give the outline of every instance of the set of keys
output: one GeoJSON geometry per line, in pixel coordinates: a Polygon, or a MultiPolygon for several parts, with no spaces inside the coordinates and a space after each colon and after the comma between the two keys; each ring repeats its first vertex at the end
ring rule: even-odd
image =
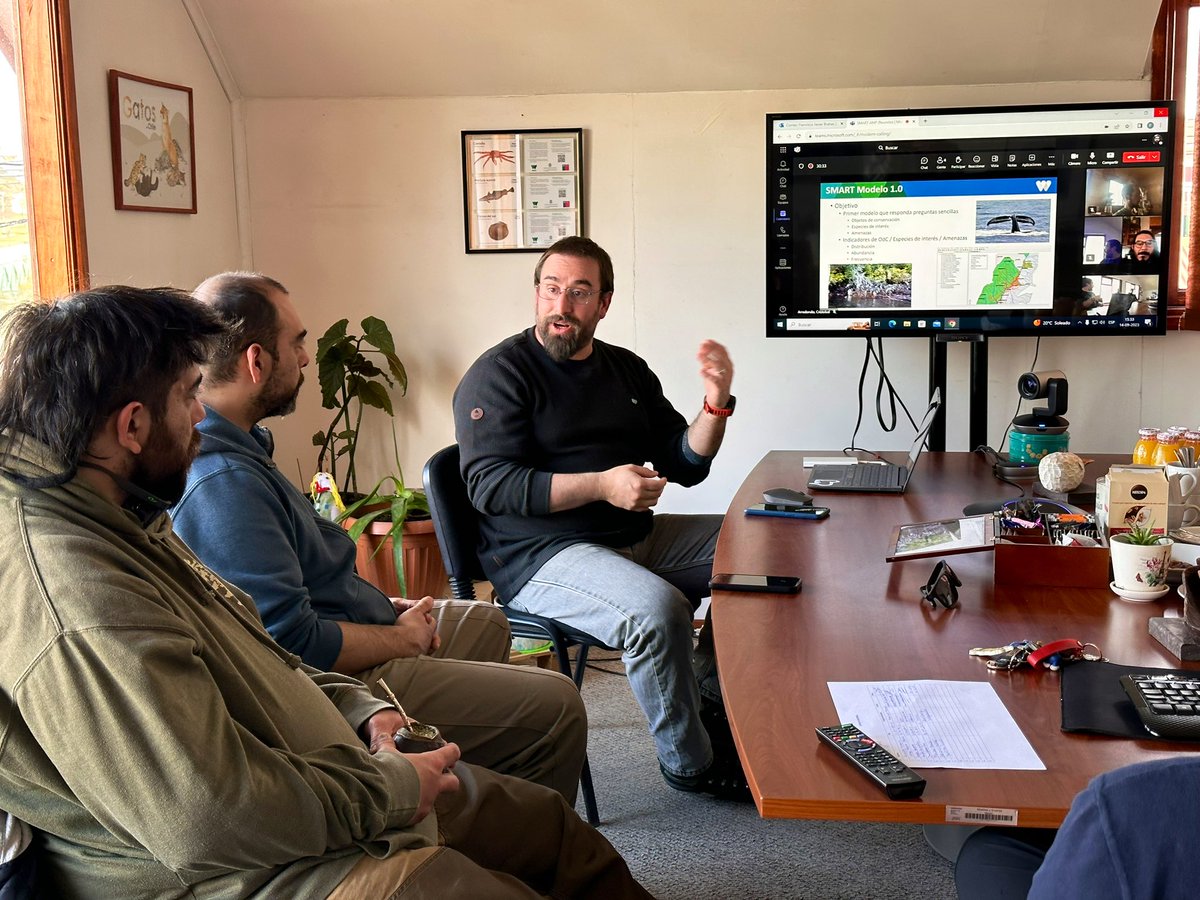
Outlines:
{"type": "Polygon", "coordinates": [[[1052,671],[1058,671],[1062,665],[1078,661],[1101,661],[1105,658],[1096,644],[1080,642],[1076,639],[1060,639],[1048,642],[1037,640],[1018,640],[1000,647],[976,647],[969,651],[969,656],[986,659],[987,668],[995,670],[1012,670],[1026,664],[1034,668],[1043,667],[1052,671]]]}

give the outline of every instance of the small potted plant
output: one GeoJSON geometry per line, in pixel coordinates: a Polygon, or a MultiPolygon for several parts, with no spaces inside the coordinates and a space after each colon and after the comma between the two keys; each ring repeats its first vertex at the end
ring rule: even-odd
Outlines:
{"type": "Polygon", "coordinates": [[[359,547],[357,562],[359,574],[390,595],[409,596],[410,583],[414,596],[445,594],[446,578],[423,491],[406,487],[399,459],[390,389],[397,388],[402,396],[407,393],[408,375],[397,354],[390,329],[381,319],[372,316],[361,320],[362,334],[348,332],[348,318],[335,322],[318,341],[316,357],[323,406],[335,413],[327,428],[313,435],[313,445],[319,448],[317,468],[330,474],[347,504],[340,518],[359,547]],[[358,438],[364,410],[367,406],[381,410],[391,417],[395,468],[364,493],[359,491],[357,463],[358,438]]]}
{"type": "Polygon", "coordinates": [[[1138,521],[1132,524],[1129,531],[1116,533],[1109,537],[1114,579],[1112,587],[1118,594],[1129,599],[1152,599],[1168,590],[1166,581],[1173,540],[1154,531],[1152,519],[1144,522],[1138,521]]]}

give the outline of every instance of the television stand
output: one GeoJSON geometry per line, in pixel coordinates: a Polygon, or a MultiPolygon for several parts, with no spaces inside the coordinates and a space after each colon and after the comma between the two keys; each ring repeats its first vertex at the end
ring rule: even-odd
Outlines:
{"type": "Polygon", "coordinates": [[[946,345],[951,342],[970,342],[970,374],[968,404],[969,452],[986,444],[988,398],[987,393],[988,367],[988,340],[986,334],[958,334],[942,332],[930,336],[929,365],[929,390],[931,395],[935,387],[940,387],[943,405],[929,433],[928,450],[940,452],[946,450],[946,412],[948,405],[946,345]]]}

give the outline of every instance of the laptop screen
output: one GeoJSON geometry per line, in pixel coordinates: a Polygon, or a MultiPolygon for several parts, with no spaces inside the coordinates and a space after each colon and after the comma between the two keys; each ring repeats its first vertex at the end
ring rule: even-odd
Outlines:
{"type": "Polygon", "coordinates": [[[941,403],[940,388],[935,387],[930,399],[928,408],[920,424],[907,460],[908,474],[910,478],[916,462],[920,455],[941,403]]]}

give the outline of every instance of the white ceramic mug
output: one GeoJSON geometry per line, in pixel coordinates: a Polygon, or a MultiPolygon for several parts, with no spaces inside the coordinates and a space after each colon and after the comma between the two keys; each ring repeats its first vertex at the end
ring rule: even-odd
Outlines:
{"type": "Polygon", "coordinates": [[[1200,518],[1200,506],[1190,502],[1170,502],[1168,506],[1168,530],[1172,531],[1195,524],[1200,518]]]}
{"type": "Polygon", "coordinates": [[[1185,503],[1200,503],[1200,491],[1197,491],[1197,487],[1200,482],[1200,467],[1189,468],[1175,465],[1167,465],[1166,470],[1169,486],[1168,502],[1172,504],[1185,503]]]}

